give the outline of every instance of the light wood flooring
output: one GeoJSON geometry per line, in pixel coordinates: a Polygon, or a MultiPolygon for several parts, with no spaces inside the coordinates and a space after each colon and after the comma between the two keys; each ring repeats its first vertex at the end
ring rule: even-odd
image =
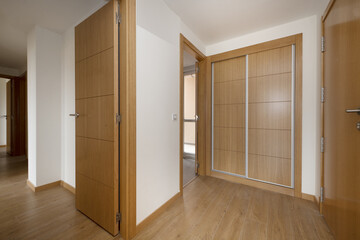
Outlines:
{"type": "MultiPolygon", "coordinates": [[[[184,196],[178,199],[162,214],[134,238],[138,240],[154,239],[158,240],[185,239],[224,239],[228,240],[237,239],[255,240],[268,239],[333,239],[327,226],[314,203],[307,201],[283,195],[228,182],[210,177],[198,177],[184,189],[184,196]]],[[[19,239],[90,239],[122,239],[118,237],[114,238],[109,234],[75,209],[74,195],[65,189],[58,187],[34,194],[26,185],[27,173],[27,160],[23,157],[10,158],[0,152],[0,240],[19,239]]]]}
{"type": "Polygon", "coordinates": [[[239,239],[254,240],[271,239],[277,240],[284,239],[333,239],[323,218],[319,213],[315,204],[309,201],[295,198],[238,184],[228,182],[218,179],[207,177],[199,177],[184,189],[184,196],[178,200],[147,228],[137,235],[136,239],[222,239],[226,240],[239,239]]]}
{"type": "Polygon", "coordinates": [[[114,238],[100,227],[75,209],[75,196],[67,190],[59,186],[54,188],[34,193],[30,189],[26,184],[27,176],[27,161],[25,157],[7,157],[4,151],[4,148],[0,148],[0,239],[3,240],[59,240],[65,240],[69,239],[74,240],[79,239],[94,240],[121,239],[120,237],[114,238]]]}

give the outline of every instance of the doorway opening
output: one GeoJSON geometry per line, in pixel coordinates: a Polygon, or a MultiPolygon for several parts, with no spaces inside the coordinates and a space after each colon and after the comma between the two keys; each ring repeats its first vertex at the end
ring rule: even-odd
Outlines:
{"type": "Polygon", "coordinates": [[[0,99],[0,147],[7,149],[3,151],[12,156],[20,156],[27,155],[27,84],[26,73],[25,73],[19,77],[5,76],[0,76],[0,92],[1,90],[0,99]]]}
{"type": "Polygon", "coordinates": [[[27,81],[26,72],[20,77],[0,75],[0,167],[0,178],[10,176],[15,173],[22,174],[27,174],[27,81]]]}
{"type": "Polygon", "coordinates": [[[199,175],[205,175],[205,150],[206,134],[205,130],[206,110],[205,105],[206,101],[205,97],[206,81],[206,56],[200,51],[188,40],[180,33],[180,118],[179,116],[180,124],[180,154],[179,162],[180,168],[180,178],[179,185],[181,195],[184,189],[183,188],[199,175]]]}
{"type": "Polygon", "coordinates": [[[8,139],[7,138],[7,115],[8,117],[7,110],[7,97],[10,97],[7,93],[7,86],[10,79],[6,78],[0,78],[0,148],[1,154],[6,153],[6,148],[8,139]]]}
{"type": "Polygon", "coordinates": [[[184,51],[183,55],[183,59],[184,89],[184,126],[183,137],[184,141],[183,152],[183,186],[191,182],[196,177],[198,173],[197,150],[197,122],[198,118],[197,111],[197,96],[198,68],[198,62],[195,57],[184,51]]]}

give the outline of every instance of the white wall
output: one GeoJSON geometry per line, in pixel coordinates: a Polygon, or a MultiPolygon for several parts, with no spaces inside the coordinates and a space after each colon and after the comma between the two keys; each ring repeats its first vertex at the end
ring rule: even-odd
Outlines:
{"type": "Polygon", "coordinates": [[[27,79],[28,117],[28,180],[36,186],[37,184],[37,180],[36,173],[37,175],[36,166],[37,153],[36,149],[37,145],[36,144],[37,124],[36,121],[37,117],[36,106],[36,87],[37,83],[36,78],[37,74],[36,65],[37,61],[36,56],[36,30],[35,28],[27,35],[27,68],[28,70],[27,75],[27,79]]]}
{"type": "Polygon", "coordinates": [[[280,38],[300,33],[303,33],[303,110],[302,151],[302,192],[315,195],[319,194],[319,186],[320,177],[319,173],[320,153],[319,149],[320,131],[320,53],[320,38],[321,32],[319,15],[306,18],[250,34],[211,45],[206,48],[207,55],[211,55],[240,48],[280,38]]]}
{"type": "MultiPolygon", "coordinates": [[[[0,78],[0,115],[6,115],[6,82],[9,80],[2,78],[0,78]]],[[[0,118],[0,145],[6,145],[6,119],[4,118],[0,118]]]]}
{"type": "Polygon", "coordinates": [[[137,211],[136,218],[138,224],[177,193],[179,192],[179,120],[172,121],[171,113],[179,114],[179,45],[179,36],[180,32],[205,53],[205,48],[201,42],[181,21],[179,17],[172,12],[162,0],[137,0],[137,50],[137,66],[136,98],[137,112],[137,137],[137,170],[136,178],[137,211]]]}
{"type": "Polygon", "coordinates": [[[62,154],[61,163],[61,179],[75,188],[75,170],[76,172],[75,163],[75,118],[68,115],[75,112],[75,27],[84,20],[107,3],[108,1],[101,0],[96,7],[82,17],[72,26],[63,33],[64,42],[62,52],[62,68],[61,91],[61,101],[62,105],[61,110],[62,111],[61,116],[62,131],[61,140],[61,150],[62,154]]]}
{"type": "Polygon", "coordinates": [[[31,32],[28,37],[28,119],[29,117],[28,126],[29,131],[28,135],[29,147],[29,180],[36,186],[47,184],[61,179],[61,97],[61,81],[63,36],[43,28],[36,26],[31,32]]]}
{"type": "Polygon", "coordinates": [[[63,127],[62,136],[62,180],[74,187],[75,187],[75,118],[68,115],[75,112],[75,43],[74,26],[64,33],[63,63],[62,93],[62,123],[63,127]]]}

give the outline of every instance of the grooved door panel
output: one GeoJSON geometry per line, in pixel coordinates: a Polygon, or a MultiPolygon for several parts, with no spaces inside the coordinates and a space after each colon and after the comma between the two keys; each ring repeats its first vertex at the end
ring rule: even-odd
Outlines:
{"type": "Polygon", "coordinates": [[[113,199],[113,188],[109,187],[94,179],[92,179],[87,176],[77,172],[76,181],[76,204],[77,208],[87,216],[104,228],[106,229],[114,224],[112,214],[114,206],[111,204],[109,204],[109,199],[113,199]]]}
{"type": "Polygon", "coordinates": [[[214,149],[214,158],[217,159],[221,159],[221,161],[214,161],[214,169],[222,171],[234,173],[234,174],[245,175],[245,168],[246,164],[245,153],[243,152],[230,151],[214,149]]]}
{"type": "Polygon", "coordinates": [[[79,113],[81,117],[79,117],[76,123],[76,130],[77,136],[92,138],[110,141],[114,141],[114,98],[113,94],[108,96],[102,96],[98,97],[81,99],[76,101],[76,107],[77,113],[79,113]]]}
{"type": "Polygon", "coordinates": [[[249,94],[248,99],[249,103],[266,102],[290,101],[291,101],[291,86],[292,88],[291,79],[291,73],[283,73],[285,74],[270,75],[266,76],[256,77],[249,78],[249,94]]]}
{"type": "Polygon", "coordinates": [[[248,176],[252,178],[288,186],[291,186],[291,162],[292,140],[291,136],[292,118],[292,46],[287,46],[248,55],[249,62],[248,123],[248,176]]]}
{"type": "Polygon", "coordinates": [[[290,73],[292,69],[292,46],[288,46],[265,51],[249,55],[249,77],[255,77],[266,76],[276,74],[290,73]]]}
{"type": "Polygon", "coordinates": [[[214,127],[245,127],[245,117],[244,119],[245,111],[246,108],[245,104],[232,104],[230,105],[214,105],[214,127]]]}
{"type": "Polygon", "coordinates": [[[245,152],[245,128],[227,128],[215,127],[214,130],[214,149],[224,150],[245,152]]]}
{"type": "Polygon", "coordinates": [[[114,56],[113,48],[108,49],[81,61],[76,64],[76,91],[75,95],[77,100],[78,99],[107,95],[114,95],[113,69],[114,61],[114,56]]]}
{"type": "Polygon", "coordinates": [[[287,186],[291,186],[291,163],[288,158],[282,158],[265,156],[252,154],[248,154],[249,164],[249,173],[248,173],[251,178],[260,179],[264,181],[276,183],[287,186]]]}
{"type": "Polygon", "coordinates": [[[232,59],[218,62],[214,64],[214,83],[226,82],[230,81],[241,80],[245,80],[246,76],[246,57],[240,57],[232,59]]]}
{"type": "Polygon", "coordinates": [[[214,146],[213,165],[214,170],[222,171],[235,174],[245,175],[245,169],[246,165],[245,160],[245,149],[246,141],[245,137],[246,95],[246,57],[240,57],[214,63],[214,105],[213,118],[214,116],[213,142],[214,146]]]}
{"type": "Polygon", "coordinates": [[[275,157],[287,158],[291,159],[291,132],[288,130],[279,130],[257,129],[249,129],[248,138],[249,138],[248,143],[248,148],[249,154],[255,154],[268,156],[275,157]]]}
{"type": "Polygon", "coordinates": [[[118,108],[117,88],[118,84],[117,71],[118,71],[117,34],[118,28],[115,22],[115,16],[117,9],[117,0],[112,0],[103,7],[81,23],[75,29],[75,82],[76,112],[80,115],[76,119],[76,208],[105,229],[115,236],[119,231],[119,226],[115,216],[119,210],[119,183],[118,166],[119,162],[118,151],[118,125],[115,119],[118,108]]]}
{"type": "Polygon", "coordinates": [[[76,137],[76,144],[78,147],[76,152],[77,168],[77,172],[97,181],[98,181],[107,186],[113,188],[114,184],[112,171],[113,167],[114,149],[114,145],[112,141],[107,141],[94,139],[83,137],[76,137]]]}
{"type": "Polygon", "coordinates": [[[234,80],[236,81],[219,82],[215,82],[214,85],[214,104],[228,104],[245,103],[245,80],[234,80]]]}
{"type": "Polygon", "coordinates": [[[270,102],[266,103],[249,104],[249,119],[252,119],[249,122],[249,129],[264,129],[291,130],[291,102],[270,102]]]}
{"type": "Polygon", "coordinates": [[[78,62],[84,59],[99,53],[110,48],[114,47],[114,33],[115,35],[114,27],[115,21],[114,14],[114,1],[112,1],[108,4],[107,4],[88,18],[78,25],[75,30],[75,61],[78,62]]]}

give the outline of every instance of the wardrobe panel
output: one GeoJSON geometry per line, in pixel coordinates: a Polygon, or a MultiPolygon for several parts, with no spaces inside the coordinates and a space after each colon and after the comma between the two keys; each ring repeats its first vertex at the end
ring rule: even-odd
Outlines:
{"type": "Polygon", "coordinates": [[[248,177],[260,180],[288,186],[291,186],[291,179],[292,135],[291,131],[292,125],[292,46],[286,46],[249,55],[249,78],[248,107],[248,177]]]}
{"type": "Polygon", "coordinates": [[[233,128],[237,127],[241,127],[245,128],[245,118],[242,116],[245,116],[246,105],[244,104],[235,104],[231,105],[215,105],[214,108],[214,127],[229,127],[233,128]]]}
{"type": "Polygon", "coordinates": [[[213,63],[213,85],[214,100],[213,113],[213,146],[214,150],[213,159],[213,169],[216,170],[234,174],[245,175],[246,160],[245,153],[246,139],[245,135],[246,97],[246,56],[213,63]]]}
{"type": "Polygon", "coordinates": [[[273,182],[279,184],[289,186],[291,185],[291,159],[287,158],[282,158],[266,156],[251,154],[248,155],[249,162],[248,171],[249,177],[269,182],[273,182]]]}
{"type": "Polygon", "coordinates": [[[217,161],[214,161],[214,169],[226,172],[229,172],[240,175],[245,175],[246,172],[245,167],[246,167],[245,160],[246,162],[245,156],[245,152],[238,152],[222,150],[214,149],[214,159],[217,159],[217,161]]]}
{"type": "Polygon", "coordinates": [[[249,78],[249,92],[248,99],[249,103],[264,102],[290,101],[291,101],[291,87],[292,87],[291,83],[292,78],[291,73],[283,73],[285,74],[280,74],[249,78]]]}
{"type": "Polygon", "coordinates": [[[290,73],[292,69],[292,46],[283,47],[270,50],[264,51],[249,55],[249,77],[255,77],[271,75],[276,74],[286,73],[290,73]]]}

